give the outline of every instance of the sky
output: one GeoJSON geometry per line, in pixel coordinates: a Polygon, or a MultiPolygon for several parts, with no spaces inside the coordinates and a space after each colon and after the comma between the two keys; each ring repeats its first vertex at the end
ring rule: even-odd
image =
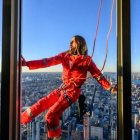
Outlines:
{"type": "MultiPolygon", "coordinates": [[[[69,44],[72,37],[77,34],[83,36],[86,40],[88,48],[88,54],[91,55],[92,51],[95,34],[98,15],[99,0],[87,0],[89,1],[83,0],[23,0],[22,3],[23,5],[22,10],[22,54],[26,60],[33,60],[45,58],[53,56],[69,49],[69,44]]],[[[106,45],[106,37],[109,30],[110,22],[110,15],[112,0],[103,0],[102,6],[99,26],[93,60],[100,69],[102,68],[105,57],[106,45]]],[[[132,70],[140,72],[140,54],[139,56],[140,50],[140,29],[138,25],[140,25],[140,18],[137,13],[140,8],[140,0],[132,0],[131,9],[132,9],[131,16],[132,23],[131,26],[131,32],[132,36],[131,39],[132,55],[131,53],[132,61],[132,70]]],[[[108,45],[108,55],[104,71],[116,72],[117,60],[117,51],[116,28],[116,0],[115,2],[113,16],[113,22],[112,29],[109,40],[108,45]]],[[[47,72],[58,71],[62,71],[61,65],[57,65],[59,66],[55,66],[48,68],[34,70],[34,72],[38,71],[47,72]]],[[[2,24],[2,0],[0,0],[0,25],[2,24]]],[[[0,26],[0,44],[1,46],[1,39],[2,29],[0,26]]],[[[23,68],[23,72],[29,72],[28,68],[23,68]]],[[[1,60],[1,53],[0,58],[1,60]]]]}

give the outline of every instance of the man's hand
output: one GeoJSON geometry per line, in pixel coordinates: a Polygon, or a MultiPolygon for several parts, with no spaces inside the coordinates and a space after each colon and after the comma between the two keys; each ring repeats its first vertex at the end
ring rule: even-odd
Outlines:
{"type": "Polygon", "coordinates": [[[117,95],[117,85],[114,86],[110,88],[112,89],[110,90],[113,95],[117,95]]]}
{"type": "Polygon", "coordinates": [[[24,57],[22,55],[21,58],[21,62],[22,66],[27,66],[27,63],[24,57]]]}

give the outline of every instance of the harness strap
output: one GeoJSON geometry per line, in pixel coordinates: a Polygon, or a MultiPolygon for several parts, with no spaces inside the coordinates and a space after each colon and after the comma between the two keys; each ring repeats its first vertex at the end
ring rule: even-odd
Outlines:
{"type": "Polygon", "coordinates": [[[47,65],[47,61],[45,58],[43,59],[42,60],[43,65],[47,65]]]}
{"type": "Polygon", "coordinates": [[[66,94],[65,85],[66,84],[61,84],[59,88],[58,87],[58,91],[59,97],[61,95],[60,92],[62,89],[64,92],[64,97],[67,101],[69,104],[70,106],[72,103],[72,102],[68,95],[66,94]]]}
{"type": "Polygon", "coordinates": [[[95,79],[98,81],[100,81],[103,77],[103,75],[101,74],[95,79]]]}
{"type": "Polygon", "coordinates": [[[59,97],[61,95],[60,91],[65,89],[64,88],[63,86],[65,85],[63,83],[59,86],[58,91],[59,97]]]}
{"type": "Polygon", "coordinates": [[[68,95],[67,96],[65,89],[64,91],[64,97],[67,101],[69,104],[70,106],[72,103],[72,102],[68,95]]]}

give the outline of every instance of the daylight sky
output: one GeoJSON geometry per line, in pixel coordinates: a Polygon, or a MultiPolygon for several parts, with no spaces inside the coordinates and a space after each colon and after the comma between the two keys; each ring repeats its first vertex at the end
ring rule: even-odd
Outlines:
{"type": "MultiPolygon", "coordinates": [[[[70,41],[72,37],[77,34],[82,35],[86,39],[89,51],[89,55],[91,55],[96,27],[97,19],[98,12],[99,0],[87,0],[89,1],[83,0],[23,0],[22,26],[22,54],[26,60],[32,60],[44,58],[53,56],[61,52],[68,50],[70,41]]],[[[104,60],[105,56],[106,44],[106,37],[109,29],[110,19],[110,12],[111,8],[112,0],[103,0],[99,28],[96,43],[95,54],[94,52],[93,60],[101,70],[104,60]]],[[[140,0],[132,0],[131,9],[132,9],[131,16],[131,30],[132,40],[131,38],[132,48],[132,70],[140,72],[140,29],[138,25],[140,25],[140,17],[137,13],[140,9],[140,0]]],[[[109,45],[108,56],[104,71],[116,72],[117,58],[116,28],[116,1],[115,1],[113,17],[113,26],[112,31],[110,35],[109,41],[109,45]]],[[[49,68],[35,70],[38,71],[62,71],[62,67],[60,65],[49,68]]],[[[0,0],[0,46],[2,43],[1,38],[2,30],[1,25],[2,27],[2,0],[0,0]]],[[[23,68],[23,71],[30,71],[26,68],[23,68]]],[[[1,53],[0,58],[1,60],[1,53]]]]}

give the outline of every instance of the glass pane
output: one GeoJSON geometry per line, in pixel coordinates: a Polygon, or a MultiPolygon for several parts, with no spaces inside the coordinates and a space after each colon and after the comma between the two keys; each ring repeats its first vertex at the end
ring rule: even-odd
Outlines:
{"type": "Polygon", "coordinates": [[[132,65],[131,63],[132,71],[132,85],[131,89],[132,95],[132,114],[132,140],[136,140],[140,139],[140,117],[139,119],[140,111],[140,98],[139,100],[140,94],[140,60],[140,54],[139,56],[140,50],[140,39],[139,41],[140,35],[140,31],[139,27],[140,21],[140,17],[138,16],[138,12],[140,8],[140,1],[138,0],[133,1],[131,0],[131,59],[132,65]]]}
{"type": "MultiPolygon", "coordinates": [[[[53,1],[23,0],[23,36],[22,45],[23,47],[22,54],[25,60],[40,60],[42,64],[47,66],[52,64],[53,62],[42,58],[49,58],[65,51],[69,50],[71,40],[74,35],[80,35],[85,37],[88,48],[88,55],[91,56],[92,52],[98,17],[99,1],[86,1],[76,0],[67,1],[63,0],[59,1],[53,1]]],[[[109,140],[109,139],[113,140],[117,139],[117,99],[115,95],[110,94],[110,91],[104,90],[95,78],[87,78],[86,82],[81,87],[81,94],[80,98],[68,108],[64,111],[60,119],[62,131],[62,139],[66,140],[71,139],[82,140],[87,138],[96,140],[99,139],[109,140]]],[[[50,67],[32,70],[29,70],[28,67],[23,67],[22,72],[22,111],[30,108],[27,113],[28,114],[33,115],[30,107],[35,104],[38,100],[51,94],[50,92],[59,87],[62,84],[63,66],[68,73],[65,65],[58,65],[50,67]]],[[[96,42],[96,46],[94,51],[93,60],[99,69],[102,70],[104,59],[105,59],[107,34],[110,26],[110,14],[112,2],[111,0],[102,4],[101,14],[98,32],[96,42]]],[[[113,25],[108,44],[108,55],[105,67],[102,73],[109,82],[114,86],[117,82],[117,77],[116,68],[117,64],[116,37],[116,5],[114,5],[113,20],[113,25]]],[[[47,139],[47,135],[48,131],[45,116],[48,110],[45,110],[31,121],[25,125],[22,125],[21,131],[22,135],[22,140],[27,139],[40,140],[47,139]]],[[[85,69],[79,64],[79,70],[72,70],[74,63],[78,63],[77,57],[72,56],[71,60],[73,63],[68,62],[69,66],[69,76],[72,76],[71,70],[74,74],[78,71],[88,71],[88,65],[85,69]]],[[[79,78],[79,80],[84,80],[79,76],[75,76],[73,84],[76,86],[75,79],[79,78]]],[[[64,61],[59,59],[61,57],[52,60],[57,60],[58,63],[64,61]]],[[[65,93],[66,87],[63,90],[61,88],[61,94],[65,93]]],[[[56,118],[53,118],[53,123],[55,122],[58,114],[56,113],[56,118]]],[[[69,102],[69,98],[65,97],[65,101],[69,102]]],[[[78,92],[77,90],[74,96],[77,96],[78,92]]],[[[47,106],[49,101],[47,100],[45,104],[47,106]]],[[[82,57],[83,61],[87,58],[82,57]]],[[[53,103],[53,98],[51,98],[53,103]]]]}

